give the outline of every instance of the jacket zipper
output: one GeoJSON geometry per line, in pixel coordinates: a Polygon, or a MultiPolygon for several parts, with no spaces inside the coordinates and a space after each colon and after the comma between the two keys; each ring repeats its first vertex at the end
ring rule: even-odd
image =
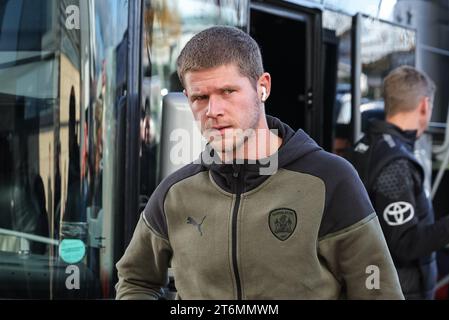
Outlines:
{"type": "Polygon", "coordinates": [[[236,195],[236,199],[235,204],[233,209],[232,220],[232,262],[237,291],[237,300],[242,300],[242,291],[240,277],[238,268],[237,257],[237,224],[238,212],[240,204],[241,198],[241,179],[242,173],[234,166],[233,178],[234,176],[236,195]]]}

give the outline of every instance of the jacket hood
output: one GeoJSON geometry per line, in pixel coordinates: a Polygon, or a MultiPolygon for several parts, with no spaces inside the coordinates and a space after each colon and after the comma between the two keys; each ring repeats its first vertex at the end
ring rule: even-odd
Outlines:
{"type": "Polygon", "coordinates": [[[213,148],[208,143],[206,146],[201,155],[201,164],[209,169],[217,169],[220,167],[231,167],[240,164],[244,165],[247,169],[257,169],[265,163],[269,162],[270,158],[278,157],[279,169],[291,163],[308,154],[323,149],[316,144],[316,142],[311,138],[301,128],[296,132],[288,125],[280,121],[278,118],[266,115],[267,121],[269,129],[277,130],[277,135],[282,139],[282,143],[278,151],[270,157],[256,161],[240,160],[244,163],[229,163],[223,164],[213,148]],[[204,160],[209,158],[209,161],[204,160]]]}
{"type": "Polygon", "coordinates": [[[279,162],[279,167],[281,168],[301,158],[310,153],[317,151],[322,150],[322,148],[316,144],[316,142],[306,134],[301,128],[296,132],[289,126],[278,119],[274,117],[267,116],[268,125],[270,129],[278,129],[279,136],[283,139],[282,144],[278,152],[279,162]]]}
{"type": "Polygon", "coordinates": [[[270,176],[276,173],[278,169],[282,168],[298,160],[308,154],[318,151],[322,149],[301,129],[296,132],[289,126],[273,116],[266,116],[269,129],[277,130],[275,133],[282,139],[282,143],[278,151],[268,158],[261,159],[256,161],[252,160],[241,160],[230,163],[222,163],[220,158],[208,143],[200,156],[201,165],[211,171],[215,181],[221,187],[231,191],[232,179],[243,172],[245,182],[244,190],[247,191],[254,188],[270,176]]]}

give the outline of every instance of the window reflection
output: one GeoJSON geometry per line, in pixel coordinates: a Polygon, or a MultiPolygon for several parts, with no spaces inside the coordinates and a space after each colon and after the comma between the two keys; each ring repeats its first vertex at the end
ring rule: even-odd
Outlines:
{"type": "Polygon", "coordinates": [[[401,65],[415,65],[415,57],[416,35],[415,31],[401,27],[385,22],[368,17],[362,17],[361,36],[361,56],[362,70],[360,87],[362,96],[360,109],[362,114],[362,131],[364,131],[367,123],[368,118],[384,118],[382,91],[383,80],[388,74],[392,70],[401,65]]]}
{"type": "Polygon", "coordinates": [[[52,203],[50,195],[52,187],[52,171],[53,159],[51,154],[54,149],[54,142],[51,129],[54,122],[52,106],[56,103],[57,95],[56,79],[59,62],[52,51],[57,44],[51,14],[55,3],[47,1],[24,1],[19,3],[11,0],[2,2],[0,6],[0,120],[0,152],[1,156],[0,169],[0,226],[4,231],[0,233],[0,250],[7,252],[19,252],[37,254],[45,254],[48,248],[44,242],[31,241],[27,238],[16,236],[14,232],[49,237],[49,216],[52,212],[52,203]]]}
{"type": "Polygon", "coordinates": [[[115,244],[121,237],[115,231],[120,210],[117,196],[120,192],[118,163],[123,150],[118,134],[119,114],[117,101],[124,93],[126,87],[128,0],[22,0],[4,0],[0,4],[0,248],[0,298],[96,298],[113,296],[110,286],[113,282],[115,244]],[[80,10],[80,29],[67,29],[61,21],[67,5],[76,5],[80,10]],[[80,290],[69,290],[66,285],[68,265],[75,265],[79,269],[80,290]],[[64,240],[79,240],[78,248],[63,246],[64,240]],[[81,254],[73,261],[74,249],[81,254]]]}
{"type": "Polygon", "coordinates": [[[101,280],[102,290],[102,295],[106,297],[113,295],[111,285],[113,281],[115,247],[121,238],[119,227],[120,223],[119,216],[123,214],[119,195],[123,195],[123,183],[120,183],[123,176],[124,165],[122,159],[124,155],[124,129],[123,106],[120,102],[126,91],[127,42],[128,32],[128,0],[105,0],[103,1],[88,1],[89,9],[89,36],[83,44],[90,54],[83,57],[82,65],[86,66],[83,72],[84,81],[88,83],[83,94],[86,98],[82,111],[83,118],[83,146],[81,154],[81,196],[84,212],[79,221],[88,223],[89,229],[87,239],[88,247],[86,264],[96,279],[101,280]]]}
{"type": "Polygon", "coordinates": [[[415,32],[411,30],[367,17],[363,17],[362,20],[361,55],[363,72],[361,87],[363,96],[371,100],[381,99],[381,93],[379,84],[381,76],[385,76],[393,69],[401,65],[414,65],[415,61],[415,32]]]}
{"type": "Polygon", "coordinates": [[[323,25],[326,51],[324,52],[325,58],[325,73],[323,78],[325,83],[325,92],[329,93],[324,96],[324,135],[327,139],[324,140],[325,148],[339,155],[344,156],[350,145],[351,97],[351,66],[352,60],[351,55],[352,17],[346,14],[329,10],[323,10],[323,25]]]}

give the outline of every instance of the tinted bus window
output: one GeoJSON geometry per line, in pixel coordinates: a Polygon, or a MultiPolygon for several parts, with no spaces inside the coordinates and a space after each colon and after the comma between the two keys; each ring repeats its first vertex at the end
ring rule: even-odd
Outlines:
{"type": "Polygon", "coordinates": [[[1,116],[0,133],[0,198],[0,269],[1,295],[6,298],[27,297],[49,297],[50,281],[50,272],[48,258],[54,250],[51,224],[54,211],[55,182],[54,178],[55,160],[55,107],[58,96],[58,71],[60,62],[56,55],[56,49],[59,43],[55,19],[56,1],[2,1],[0,8],[0,112],[1,116]]]}
{"type": "Polygon", "coordinates": [[[113,297],[114,249],[120,238],[117,228],[119,215],[116,202],[121,191],[118,183],[119,159],[118,119],[117,102],[126,89],[126,44],[128,28],[128,0],[73,0],[69,1],[45,0],[7,0],[0,3],[0,251],[0,298],[39,298],[48,299],[113,297]]]}

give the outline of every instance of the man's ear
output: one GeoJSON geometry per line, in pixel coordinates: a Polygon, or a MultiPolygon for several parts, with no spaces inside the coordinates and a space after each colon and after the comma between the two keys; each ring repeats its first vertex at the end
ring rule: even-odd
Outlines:
{"type": "Polygon", "coordinates": [[[183,89],[183,94],[187,97],[188,97],[187,93],[185,89],[183,89]]]}
{"type": "Polygon", "coordinates": [[[428,115],[431,111],[431,107],[432,107],[430,102],[430,98],[428,97],[423,97],[420,102],[419,106],[420,114],[424,115],[428,115]]]}
{"type": "Polygon", "coordinates": [[[265,102],[270,94],[271,88],[271,77],[269,73],[265,72],[259,79],[258,82],[258,86],[261,88],[257,90],[260,91],[258,90],[262,91],[260,93],[261,101],[264,102],[265,102]]]}

